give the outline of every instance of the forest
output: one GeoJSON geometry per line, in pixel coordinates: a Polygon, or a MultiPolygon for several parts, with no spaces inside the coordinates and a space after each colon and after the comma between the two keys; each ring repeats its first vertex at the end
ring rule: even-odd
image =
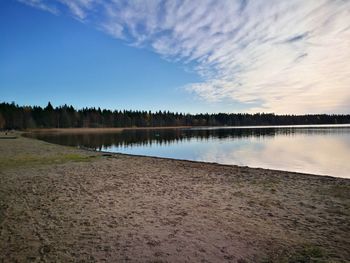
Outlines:
{"type": "Polygon", "coordinates": [[[343,115],[337,114],[282,115],[278,115],[271,113],[257,113],[253,114],[243,113],[214,113],[192,114],[164,111],[159,111],[153,112],[149,111],[127,110],[111,110],[92,107],[88,108],[76,109],[72,106],[64,105],[55,107],[49,102],[46,107],[34,106],[18,106],[15,102],[9,103],[4,102],[0,104],[0,129],[21,129],[19,130],[38,128],[72,128],[91,127],[95,128],[114,127],[151,127],[174,126],[246,126],[269,125],[298,125],[321,124],[350,124],[350,114],[343,115]]]}

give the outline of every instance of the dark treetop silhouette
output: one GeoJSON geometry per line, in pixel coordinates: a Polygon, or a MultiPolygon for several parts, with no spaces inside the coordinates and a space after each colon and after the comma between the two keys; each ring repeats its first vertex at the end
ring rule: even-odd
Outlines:
{"type": "Polygon", "coordinates": [[[344,115],[330,115],[324,114],[302,115],[276,115],[272,113],[258,113],[254,114],[238,113],[188,114],[165,111],[161,111],[153,112],[149,111],[115,110],[114,111],[98,108],[85,108],[77,110],[71,106],[65,105],[54,108],[50,103],[44,108],[37,106],[20,106],[14,103],[6,103],[4,102],[0,104],[0,129],[17,129],[40,128],[68,128],[91,127],[150,127],[173,126],[242,126],[265,125],[298,125],[321,124],[345,124],[350,123],[350,114],[344,115]]]}

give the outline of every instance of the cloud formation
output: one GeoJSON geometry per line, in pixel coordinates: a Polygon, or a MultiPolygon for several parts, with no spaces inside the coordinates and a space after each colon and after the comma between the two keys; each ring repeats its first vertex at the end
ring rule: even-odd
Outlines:
{"type": "Polygon", "coordinates": [[[180,62],[191,66],[194,71],[200,75],[203,81],[199,83],[189,83],[184,89],[207,101],[219,102],[223,100],[229,100],[245,104],[247,110],[282,113],[314,113],[319,112],[350,113],[350,0],[292,0],[288,1],[274,0],[236,0],[203,0],[199,1],[187,0],[152,0],[148,1],[136,0],[21,0],[19,1],[56,14],[68,12],[72,16],[80,21],[90,24],[118,39],[122,39],[131,45],[152,50],[167,60],[180,62]]]}

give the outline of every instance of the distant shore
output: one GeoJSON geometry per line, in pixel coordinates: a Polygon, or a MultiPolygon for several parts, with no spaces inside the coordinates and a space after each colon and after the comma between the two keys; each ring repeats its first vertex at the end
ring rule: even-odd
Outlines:
{"type": "Polygon", "coordinates": [[[271,125],[265,126],[267,125],[253,126],[166,126],[144,127],[116,127],[110,128],[106,127],[104,128],[91,128],[87,127],[77,128],[44,128],[26,129],[25,132],[46,133],[109,133],[118,132],[126,130],[153,130],[176,129],[184,129],[188,128],[201,129],[207,129],[224,128],[228,129],[237,128],[237,129],[244,128],[292,128],[315,127],[321,127],[319,128],[326,127],[349,127],[350,124],[317,124],[311,125],[271,125]]]}
{"type": "Polygon", "coordinates": [[[67,262],[76,261],[101,262],[134,261],[180,262],[200,262],[204,260],[211,262],[346,262],[350,257],[350,202],[350,180],[338,178],[235,166],[157,158],[93,152],[22,137],[18,134],[19,138],[0,140],[0,261],[26,261],[67,262]]]}
{"type": "Polygon", "coordinates": [[[130,127],[102,128],[43,128],[31,129],[27,129],[26,132],[43,132],[48,133],[46,132],[53,133],[108,133],[119,132],[125,130],[148,130],[169,129],[177,129],[190,128],[193,126],[160,126],[158,127],[130,127]]]}

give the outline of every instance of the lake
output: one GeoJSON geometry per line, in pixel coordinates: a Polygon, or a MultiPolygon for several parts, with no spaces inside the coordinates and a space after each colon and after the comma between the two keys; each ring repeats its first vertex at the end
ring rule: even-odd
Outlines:
{"type": "Polygon", "coordinates": [[[156,129],[144,129],[128,130],[112,133],[74,133],[70,134],[64,133],[36,133],[29,136],[49,142],[65,145],[85,147],[100,151],[171,158],[239,165],[244,166],[265,168],[350,178],[350,125],[314,125],[312,126],[292,126],[226,127],[198,128],[156,129]]]}

